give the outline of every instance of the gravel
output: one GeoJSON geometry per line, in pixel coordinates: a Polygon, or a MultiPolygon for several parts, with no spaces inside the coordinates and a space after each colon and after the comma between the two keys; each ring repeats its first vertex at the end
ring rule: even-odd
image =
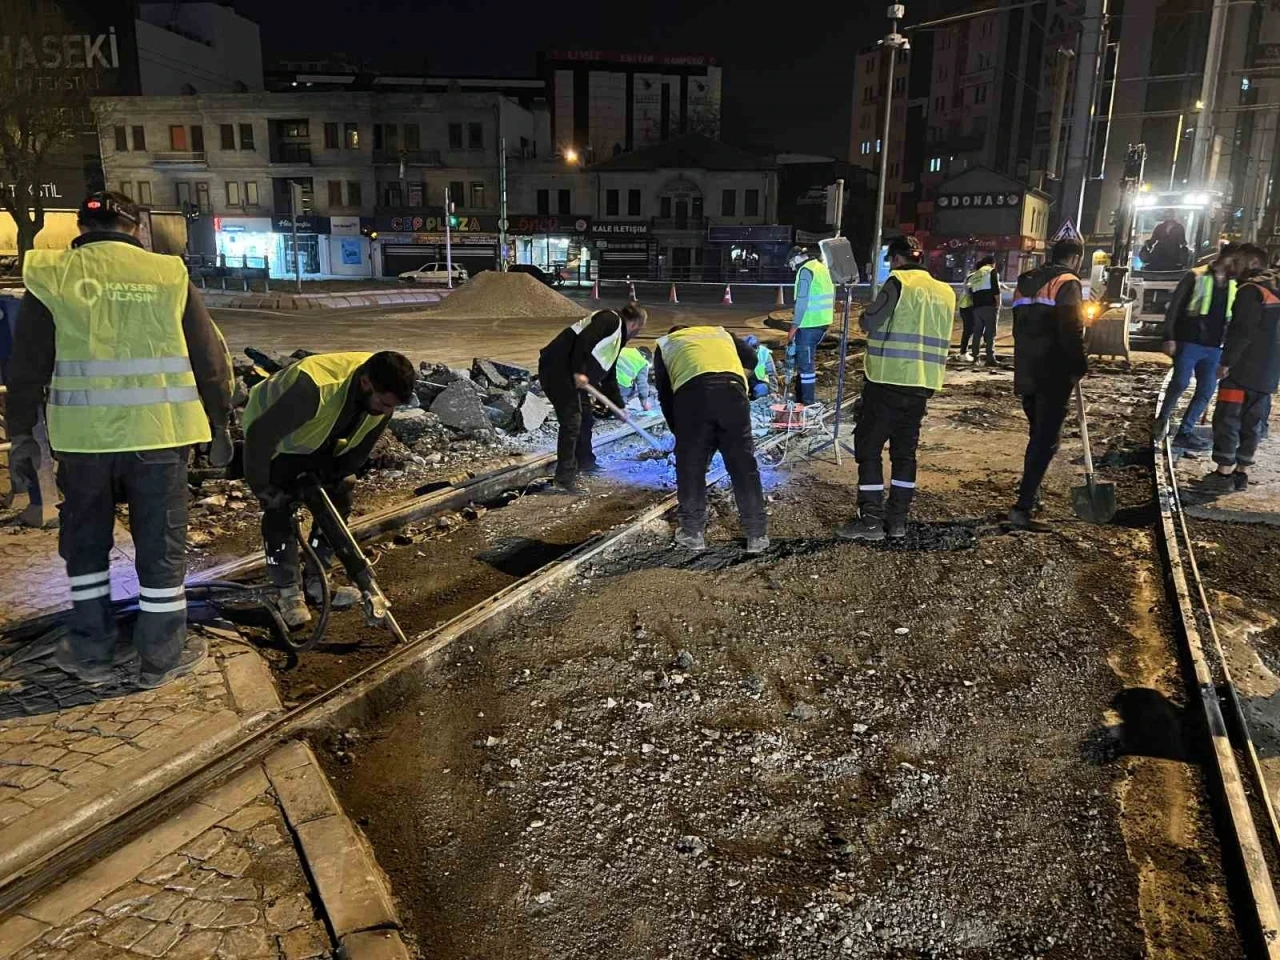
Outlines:
{"type": "Polygon", "coordinates": [[[452,319],[555,318],[578,319],[584,316],[584,308],[526,274],[486,271],[479,274],[438,304],[427,308],[424,312],[432,319],[452,319]]]}

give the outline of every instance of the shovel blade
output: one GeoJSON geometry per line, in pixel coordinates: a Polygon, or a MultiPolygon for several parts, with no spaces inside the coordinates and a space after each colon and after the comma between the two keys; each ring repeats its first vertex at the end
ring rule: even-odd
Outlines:
{"type": "Polygon", "coordinates": [[[1101,525],[1110,522],[1116,513],[1115,489],[1113,484],[1096,482],[1072,488],[1072,501],[1075,514],[1085,522],[1101,525]]]}

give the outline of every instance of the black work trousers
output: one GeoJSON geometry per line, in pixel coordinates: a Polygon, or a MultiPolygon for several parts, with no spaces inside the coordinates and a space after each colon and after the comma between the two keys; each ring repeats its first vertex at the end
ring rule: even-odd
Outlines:
{"type": "MultiPolygon", "coordinates": [[[[332,468],[333,458],[327,455],[279,455],[271,461],[270,485],[287,492],[297,492],[300,477],[308,473],[316,477],[345,522],[353,509],[354,477],[334,477],[325,471],[332,468]]],[[[274,585],[282,588],[299,583],[299,545],[294,528],[292,508],[287,507],[264,509],[261,525],[268,575],[274,585]]],[[[323,564],[328,565],[333,553],[318,524],[313,521],[308,540],[323,564]]]]}
{"type": "Polygon", "coordinates": [[[112,663],[117,633],[111,606],[110,556],[114,543],[115,503],[127,502],[139,585],[139,614],[132,634],[145,674],[163,673],[176,665],[185,643],[187,612],[184,583],[188,510],[187,447],[134,452],[59,454],[58,483],[64,498],[60,508],[59,552],[66,564],[73,606],[68,637],[72,653],[79,662],[93,666],[112,663]]]}
{"type": "Polygon", "coordinates": [[[962,323],[962,335],[960,343],[959,351],[962,355],[967,353],[971,337],[974,335],[974,307],[960,307],[959,312],[962,323]]]}
{"type": "Polygon", "coordinates": [[[596,462],[592,449],[592,436],[595,419],[589,395],[576,387],[571,377],[561,370],[548,369],[540,362],[539,379],[547,398],[553,406],[558,422],[557,458],[555,478],[558,483],[573,483],[579,470],[593,468],[596,462]]]}
{"type": "Polygon", "coordinates": [[[742,525],[747,537],[763,537],[767,531],[767,519],[762,484],[754,452],[749,402],[742,381],[737,377],[706,374],[684,384],[674,393],[671,427],[675,436],[675,449],[679,521],[682,529],[690,533],[701,533],[705,528],[707,516],[706,474],[714,453],[720,452],[731,480],[742,525]]]}
{"type": "Polygon", "coordinates": [[[1228,377],[1220,382],[1212,426],[1213,432],[1213,460],[1220,466],[1248,467],[1254,463],[1257,447],[1263,438],[1271,407],[1271,393],[1246,389],[1228,377]]]}
{"type": "Polygon", "coordinates": [[[979,350],[980,340],[985,341],[985,355],[989,358],[994,357],[994,343],[997,329],[998,315],[998,307],[993,305],[973,307],[974,323],[972,347],[972,355],[976,360],[979,350]]]}
{"type": "Polygon", "coordinates": [[[867,380],[862,391],[860,411],[855,431],[855,455],[859,475],[858,508],[863,517],[884,520],[887,516],[897,519],[905,519],[915,492],[917,467],[916,454],[922,421],[927,409],[927,397],[921,394],[900,390],[867,380]],[[886,443],[889,448],[891,467],[890,491],[886,513],[882,457],[886,443]]]}
{"type": "Polygon", "coordinates": [[[1067,416],[1073,389],[1072,385],[1063,385],[1020,396],[1022,405],[1028,420],[1029,437],[1024,456],[1024,468],[1016,504],[1017,509],[1030,512],[1036,504],[1040,487],[1049,466],[1059,448],[1062,428],[1067,416]]]}

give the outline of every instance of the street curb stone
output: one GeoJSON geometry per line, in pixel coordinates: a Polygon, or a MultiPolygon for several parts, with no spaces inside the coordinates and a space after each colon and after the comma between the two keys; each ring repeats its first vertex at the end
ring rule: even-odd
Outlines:
{"type": "Polygon", "coordinates": [[[225,664],[224,671],[230,694],[241,715],[241,724],[248,726],[267,715],[280,712],[283,708],[267,664],[256,651],[251,650],[229,658],[225,664]]]}
{"type": "Polygon", "coordinates": [[[410,954],[398,932],[393,930],[377,930],[354,933],[342,938],[338,956],[347,960],[409,960],[410,954]]]}

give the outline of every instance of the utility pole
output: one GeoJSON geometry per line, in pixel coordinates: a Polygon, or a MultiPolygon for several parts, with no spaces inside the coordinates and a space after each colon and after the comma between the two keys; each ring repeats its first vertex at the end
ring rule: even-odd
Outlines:
{"type": "Polygon", "coordinates": [[[508,263],[507,250],[507,231],[508,225],[507,212],[507,181],[505,136],[499,139],[499,203],[500,209],[499,224],[499,251],[500,263],[499,268],[501,272],[506,272],[508,263]]]}
{"type": "Polygon", "coordinates": [[[452,277],[451,230],[451,222],[453,214],[454,205],[450,197],[450,189],[445,187],[445,208],[446,258],[447,288],[453,288],[452,277]]]}
{"type": "Polygon", "coordinates": [[[887,10],[887,16],[890,21],[890,32],[880,43],[888,48],[887,93],[885,97],[876,206],[875,213],[875,223],[870,254],[870,272],[869,279],[872,297],[878,293],[878,268],[882,239],[889,145],[897,50],[909,50],[909,40],[897,32],[898,23],[905,17],[905,5],[892,3],[887,10]]]}
{"type": "Polygon", "coordinates": [[[297,221],[298,211],[303,201],[301,184],[293,180],[289,181],[290,195],[291,217],[291,226],[296,292],[302,293],[300,269],[300,253],[298,245],[298,226],[297,221]]]}
{"type": "Polygon", "coordinates": [[[1059,212],[1061,220],[1070,219],[1083,234],[1082,217],[1092,125],[1094,120],[1097,80],[1099,76],[1108,0],[1086,0],[1077,66],[1075,89],[1073,95],[1073,111],[1059,212]]]}
{"type": "Polygon", "coordinates": [[[1062,130],[1064,117],[1067,85],[1070,62],[1075,56],[1074,52],[1065,48],[1059,48],[1056,52],[1057,60],[1055,66],[1053,104],[1050,125],[1050,140],[1046,176],[1053,181],[1059,179],[1061,169],[1059,163],[1062,130]]]}
{"type": "Polygon", "coordinates": [[[1211,16],[1199,105],[1199,116],[1196,123],[1189,187],[1199,190],[1206,188],[1213,140],[1214,116],[1223,48],[1225,43],[1229,0],[1214,0],[1211,16]]]}

